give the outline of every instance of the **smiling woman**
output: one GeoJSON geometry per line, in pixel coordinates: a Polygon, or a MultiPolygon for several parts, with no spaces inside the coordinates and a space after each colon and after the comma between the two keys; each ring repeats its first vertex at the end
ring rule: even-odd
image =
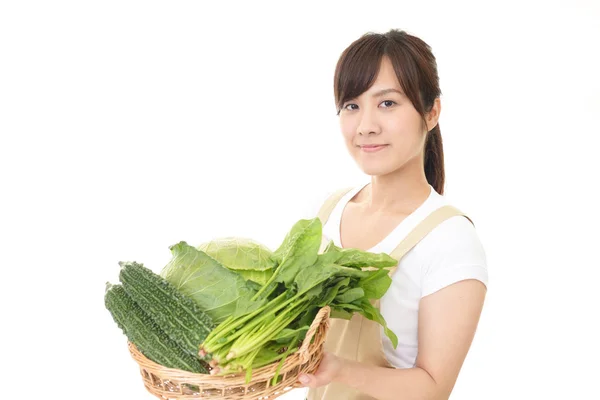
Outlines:
{"type": "Polygon", "coordinates": [[[394,344],[368,316],[356,315],[350,320],[331,318],[324,359],[315,374],[299,376],[299,381],[309,388],[308,400],[365,400],[369,399],[420,400],[447,399],[452,391],[476,330],[486,294],[487,280],[486,256],[471,220],[443,196],[445,180],[443,149],[439,121],[441,105],[436,61],[429,46],[419,38],[397,29],[383,34],[368,33],[356,40],[342,53],[336,68],[334,80],[335,102],[341,130],[348,152],[363,172],[370,177],[370,183],[340,190],[331,195],[317,212],[323,223],[324,243],[332,239],[337,246],[390,254],[399,262],[390,272],[392,284],[376,305],[398,339],[394,344]]]}
{"type": "MultiPolygon", "coordinates": [[[[384,171],[401,168],[408,162],[417,163],[425,147],[425,165],[429,167],[430,176],[426,176],[440,194],[443,194],[444,178],[444,170],[435,166],[443,164],[442,142],[438,120],[441,109],[439,85],[431,83],[437,82],[437,70],[434,59],[428,58],[426,52],[413,53],[409,58],[407,49],[383,42],[374,35],[363,39],[365,43],[370,42],[371,47],[350,47],[342,57],[336,70],[335,93],[341,129],[350,153],[364,172],[370,175],[377,175],[384,171]],[[388,150],[385,155],[378,153],[377,158],[364,156],[384,149],[388,150]],[[427,65],[431,67],[419,71],[419,65],[427,65]],[[416,87],[422,81],[423,88],[416,87]]],[[[404,37],[404,43],[409,43],[410,39],[404,37]]]]}

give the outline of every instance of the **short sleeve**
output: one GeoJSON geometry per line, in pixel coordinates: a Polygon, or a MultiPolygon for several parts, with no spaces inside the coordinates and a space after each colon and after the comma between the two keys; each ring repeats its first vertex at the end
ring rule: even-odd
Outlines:
{"type": "Polygon", "coordinates": [[[488,271],[485,251],[474,227],[469,220],[462,216],[455,216],[443,222],[431,232],[422,240],[423,246],[419,246],[419,256],[422,265],[421,276],[421,297],[424,297],[454,283],[468,279],[475,279],[481,281],[484,285],[488,286],[488,271]]]}

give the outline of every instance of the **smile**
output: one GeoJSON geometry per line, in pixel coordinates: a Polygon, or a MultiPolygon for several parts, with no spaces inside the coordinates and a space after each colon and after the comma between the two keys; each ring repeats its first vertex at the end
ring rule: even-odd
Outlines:
{"type": "Polygon", "coordinates": [[[389,145],[370,145],[366,146],[360,146],[361,150],[365,152],[371,153],[379,151],[387,147],[389,145]]]}

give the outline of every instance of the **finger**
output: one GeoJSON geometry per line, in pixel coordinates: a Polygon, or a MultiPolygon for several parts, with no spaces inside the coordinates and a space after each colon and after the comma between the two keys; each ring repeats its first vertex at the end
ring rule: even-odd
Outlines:
{"type": "Polygon", "coordinates": [[[312,374],[301,374],[298,379],[301,384],[306,387],[315,387],[316,379],[312,374]]]}

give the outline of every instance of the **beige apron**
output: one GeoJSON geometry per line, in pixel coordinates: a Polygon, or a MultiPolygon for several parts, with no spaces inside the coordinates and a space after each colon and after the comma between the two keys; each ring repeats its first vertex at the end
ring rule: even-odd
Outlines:
{"type": "MultiPolygon", "coordinates": [[[[340,357],[375,366],[394,368],[385,357],[382,344],[380,325],[355,313],[350,321],[336,318],[330,318],[330,326],[325,343],[325,350],[340,357]]],[[[424,237],[439,224],[451,217],[459,215],[464,216],[472,222],[467,216],[453,206],[446,205],[434,211],[412,230],[389,255],[398,261],[424,237]]],[[[354,389],[333,381],[329,385],[309,390],[306,400],[377,400],[354,389]]],[[[321,208],[318,215],[324,226],[338,201],[353,188],[345,188],[331,195],[325,202],[321,208]]],[[[328,237],[322,237],[321,252],[329,241],[328,237]]],[[[391,277],[398,267],[393,267],[389,273],[391,277]]],[[[379,309],[379,299],[372,304],[379,309]]]]}

